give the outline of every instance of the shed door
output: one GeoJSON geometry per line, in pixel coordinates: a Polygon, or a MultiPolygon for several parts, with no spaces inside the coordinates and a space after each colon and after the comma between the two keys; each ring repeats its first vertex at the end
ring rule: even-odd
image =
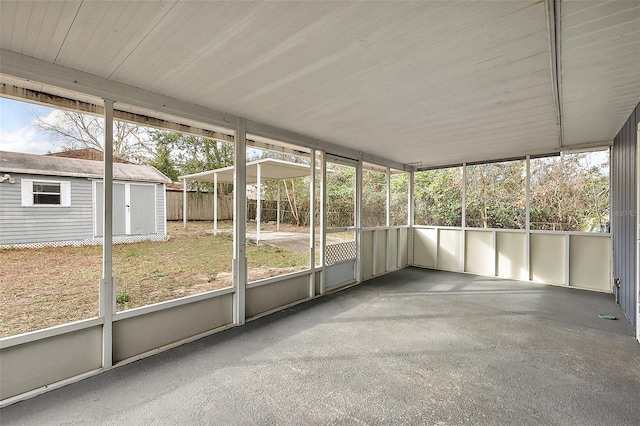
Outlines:
{"type": "MultiPolygon", "coordinates": [[[[113,188],[113,235],[129,235],[152,234],[156,233],[156,216],[155,193],[155,185],[145,185],[114,183],[113,188]]],[[[103,182],[96,182],[95,189],[95,236],[103,236],[103,218],[102,214],[103,206],[103,182]]]]}
{"type": "Polygon", "coordinates": [[[156,223],[155,186],[130,184],[130,201],[128,210],[130,226],[129,235],[152,234],[156,233],[156,223]]]}
{"type": "MultiPolygon", "coordinates": [[[[125,188],[125,184],[114,183],[113,188],[113,235],[126,235],[125,197],[126,193],[125,188]]],[[[96,182],[95,199],[95,213],[94,211],[96,236],[103,236],[103,217],[102,213],[103,209],[103,182],[96,182]]]]}

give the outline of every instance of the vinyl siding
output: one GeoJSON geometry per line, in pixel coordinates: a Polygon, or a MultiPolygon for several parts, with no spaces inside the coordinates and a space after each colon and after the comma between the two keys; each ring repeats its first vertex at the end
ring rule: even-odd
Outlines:
{"type": "Polygon", "coordinates": [[[166,193],[164,184],[156,184],[156,196],[157,234],[160,235],[166,235],[165,217],[166,215],[165,203],[165,199],[166,193]]]}
{"type": "Polygon", "coordinates": [[[611,201],[611,216],[613,243],[613,276],[620,279],[619,304],[632,324],[636,324],[637,319],[635,314],[636,298],[635,290],[637,249],[636,245],[637,209],[637,196],[638,192],[637,183],[637,127],[640,117],[640,103],[635,109],[614,140],[611,159],[611,186],[612,190],[611,201]]]}
{"type": "MultiPolygon", "coordinates": [[[[15,185],[4,181],[0,186],[0,245],[22,244],[63,241],[85,240],[94,238],[93,188],[91,180],[86,178],[56,177],[11,173],[16,180],[15,185]],[[67,207],[53,206],[35,206],[23,207],[21,196],[21,179],[38,180],[65,181],[71,184],[71,206],[67,207]]],[[[165,189],[163,184],[155,184],[156,192],[157,234],[166,235],[164,202],[165,198],[165,189]]]]}
{"type": "Polygon", "coordinates": [[[92,188],[91,181],[85,178],[49,177],[50,176],[18,174],[12,173],[12,177],[16,179],[16,184],[9,184],[7,180],[0,185],[0,245],[40,242],[66,241],[87,239],[93,237],[92,222],[93,215],[92,206],[92,188]],[[21,179],[40,180],[46,180],[70,182],[71,190],[71,206],[67,207],[53,206],[22,206],[21,191],[21,179]]]}

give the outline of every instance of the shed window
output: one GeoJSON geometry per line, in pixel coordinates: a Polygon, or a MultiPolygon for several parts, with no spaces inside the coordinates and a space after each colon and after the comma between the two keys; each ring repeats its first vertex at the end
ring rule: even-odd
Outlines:
{"type": "Polygon", "coordinates": [[[61,190],[60,183],[49,183],[33,182],[33,205],[39,205],[43,204],[48,205],[61,205],[61,190]]]}
{"type": "Polygon", "coordinates": [[[35,181],[24,179],[22,181],[22,206],[71,206],[70,187],[70,182],[58,181],[35,181]]]}

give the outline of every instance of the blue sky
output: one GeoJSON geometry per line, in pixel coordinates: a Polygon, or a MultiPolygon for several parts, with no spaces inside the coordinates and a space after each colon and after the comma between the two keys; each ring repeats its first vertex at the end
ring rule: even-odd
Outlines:
{"type": "Polygon", "coordinates": [[[52,117],[55,111],[54,109],[34,104],[16,101],[4,98],[0,98],[0,150],[28,153],[39,154],[58,151],[57,144],[55,140],[45,132],[38,129],[33,125],[34,117],[38,115],[44,118],[48,117],[52,117]]]}

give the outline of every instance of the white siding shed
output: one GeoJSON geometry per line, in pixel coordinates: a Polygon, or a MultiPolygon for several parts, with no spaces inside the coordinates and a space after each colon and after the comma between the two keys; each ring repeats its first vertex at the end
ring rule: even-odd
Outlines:
{"type": "MultiPolygon", "coordinates": [[[[102,185],[103,163],[99,161],[0,151],[0,176],[10,176],[0,183],[0,247],[21,247],[100,244],[102,234],[102,185]]],[[[130,242],[146,240],[166,240],[165,185],[171,180],[151,166],[119,163],[114,165],[114,242],[130,242]]]]}

